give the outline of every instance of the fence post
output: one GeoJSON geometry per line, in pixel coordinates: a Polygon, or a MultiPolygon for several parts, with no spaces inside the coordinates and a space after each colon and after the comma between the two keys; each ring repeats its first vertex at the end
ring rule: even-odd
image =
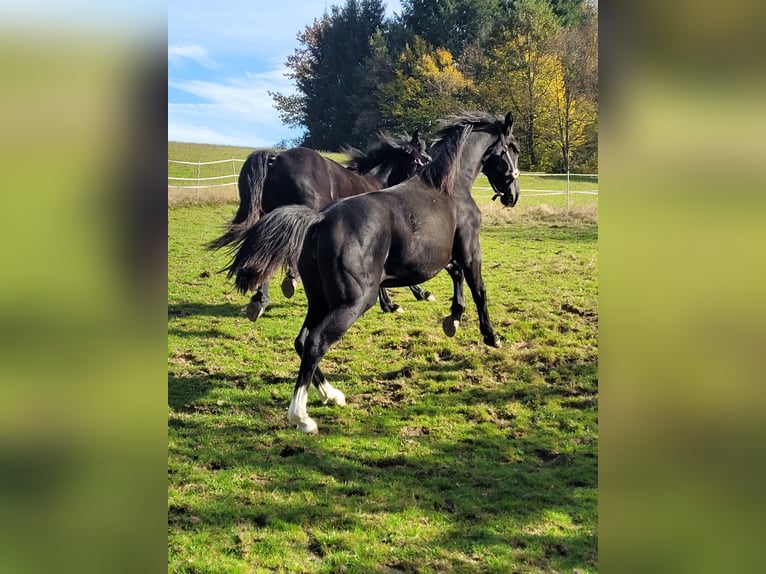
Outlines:
{"type": "Polygon", "coordinates": [[[195,195],[196,201],[196,203],[199,203],[199,196],[200,182],[201,172],[200,174],[201,166],[201,162],[197,162],[197,183],[195,195]]]}
{"type": "Polygon", "coordinates": [[[235,158],[231,157],[232,167],[232,171],[233,177],[234,179],[233,184],[235,188],[235,194],[238,194],[237,185],[238,176],[235,163],[235,158]]]}
{"type": "Polygon", "coordinates": [[[566,210],[567,214],[569,214],[570,208],[570,174],[568,166],[567,168],[567,206],[566,210]]]}

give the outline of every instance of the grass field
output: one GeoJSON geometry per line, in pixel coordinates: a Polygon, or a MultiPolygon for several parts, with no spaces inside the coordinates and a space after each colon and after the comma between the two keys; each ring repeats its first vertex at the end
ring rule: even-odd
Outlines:
{"type": "Polygon", "coordinates": [[[243,316],[247,298],[237,294],[218,271],[227,261],[225,254],[204,252],[201,244],[216,236],[236,206],[215,202],[169,208],[168,329],[168,526],[169,572],[435,573],[440,572],[593,572],[597,571],[597,206],[577,218],[552,205],[526,211],[501,209],[479,189],[475,194],[486,215],[481,235],[490,314],[505,346],[500,351],[482,345],[474,307],[469,301],[461,328],[452,340],[441,332],[441,318],[448,314],[452,283],[444,272],[426,284],[439,300],[416,303],[407,290],[392,290],[392,298],[406,308],[402,315],[385,315],[375,306],[329,352],[322,365],[331,383],[346,393],[348,407],[323,406],[314,391],[309,397],[309,412],[319,425],[318,436],[303,436],[291,427],[286,417],[299,362],[292,346],[306,308],[301,286],[292,300],[284,300],[275,284],[272,309],[254,325],[243,316]]]}

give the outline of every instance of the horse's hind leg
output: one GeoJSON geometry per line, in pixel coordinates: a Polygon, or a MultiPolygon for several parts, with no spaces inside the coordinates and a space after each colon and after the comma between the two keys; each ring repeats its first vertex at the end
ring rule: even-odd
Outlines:
{"type": "Polygon", "coordinates": [[[428,301],[434,301],[436,300],[435,296],[418,285],[414,285],[409,287],[416,300],[421,301],[427,300],[428,301]]]}
{"type": "MultiPolygon", "coordinates": [[[[396,312],[402,313],[403,311],[402,307],[392,302],[388,293],[387,289],[381,287],[379,291],[379,300],[382,311],[387,313],[396,312]]],[[[436,299],[431,293],[416,285],[417,286],[410,286],[409,288],[417,300],[422,301],[426,300],[431,301],[435,301],[436,299]]]]}
{"type": "Polygon", "coordinates": [[[259,288],[251,298],[246,308],[246,312],[247,316],[251,321],[255,321],[263,315],[270,302],[269,291],[269,285],[267,281],[263,286],[259,288]]]}
{"type": "Polygon", "coordinates": [[[281,289],[285,298],[291,298],[293,297],[298,283],[299,273],[294,262],[288,261],[285,266],[285,276],[281,284],[281,289]]]}
{"type": "Polygon", "coordinates": [[[318,428],[315,422],[308,416],[306,406],[309,386],[316,373],[319,363],[329,349],[367,309],[375,303],[372,297],[372,302],[366,305],[358,303],[332,310],[323,318],[315,328],[309,329],[303,341],[303,351],[301,357],[301,363],[292,401],[288,410],[288,418],[301,432],[316,433],[318,428]]]}
{"type": "Polygon", "coordinates": [[[399,305],[392,302],[388,293],[387,289],[380,287],[378,297],[380,306],[382,311],[387,313],[398,312],[400,313],[404,311],[399,305]]]}
{"type": "MultiPolygon", "coordinates": [[[[345,406],[346,402],[344,393],[330,384],[319,367],[317,365],[312,381],[314,385],[317,389],[325,404],[332,403],[341,406],[345,406]]],[[[309,332],[309,328],[307,325],[311,324],[308,315],[294,343],[295,349],[300,358],[303,354],[304,344],[309,332]]]]}

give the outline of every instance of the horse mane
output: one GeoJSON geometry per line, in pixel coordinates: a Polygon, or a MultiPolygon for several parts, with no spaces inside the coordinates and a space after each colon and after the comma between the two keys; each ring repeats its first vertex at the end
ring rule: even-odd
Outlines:
{"type": "Polygon", "coordinates": [[[433,160],[421,169],[420,176],[428,185],[444,193],[451,194],[453,190],[455,177],[459,164],[459,158],[463,143],[469,134],[473,131],[499,130],[500,128],[497,118],[485,112],[477,111],[472,111],[441,120],[441,129],[431,136],[433,155],[433,160]]]}
{"type": "Polygon", "coordinates": [[[393,138],[382,132],[377,132],[378,141],[371,145],[366,153],[359,150],[351,146],[342,146],[341,151],[352,157],[344,163],[350,171],[363,175],[368,173],[386,161],[392,152],[399,151],[410,153],[413,147],[406,138],[398,139],[393,138]]]}

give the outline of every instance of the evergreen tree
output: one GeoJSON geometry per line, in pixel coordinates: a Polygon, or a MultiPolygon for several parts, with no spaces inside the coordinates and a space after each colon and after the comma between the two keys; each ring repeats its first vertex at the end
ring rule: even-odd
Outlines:
{"type": "Polygon", "coordinates": [[[318,149],[334,150],[347,143],[359,146],[363,143],[352,139],[357,121],[359,87],[365,75],[364,64],[370,52],[370,38],[383,24],[384,6],[382,0],[347,0],[342,8],[335,6],[319,20],[298,36],[301,46],[288,58],[287,65],[291,70],[290,77],[295,80],[300,95],[291,97],[273,93],[276,106],[283,118],[294,125],[299,122],[307,131],[303,144],[318,149]]]}
{"type": "Polygon", "coordinates": [[[402,21],[410,36],[410,40],[417,35],[436,48],[445,48],[457,57],[461,56],[466,47],[474,43],[483,43],[494,30],[501,15],[500,0],[402,0],[402,21]]]}

